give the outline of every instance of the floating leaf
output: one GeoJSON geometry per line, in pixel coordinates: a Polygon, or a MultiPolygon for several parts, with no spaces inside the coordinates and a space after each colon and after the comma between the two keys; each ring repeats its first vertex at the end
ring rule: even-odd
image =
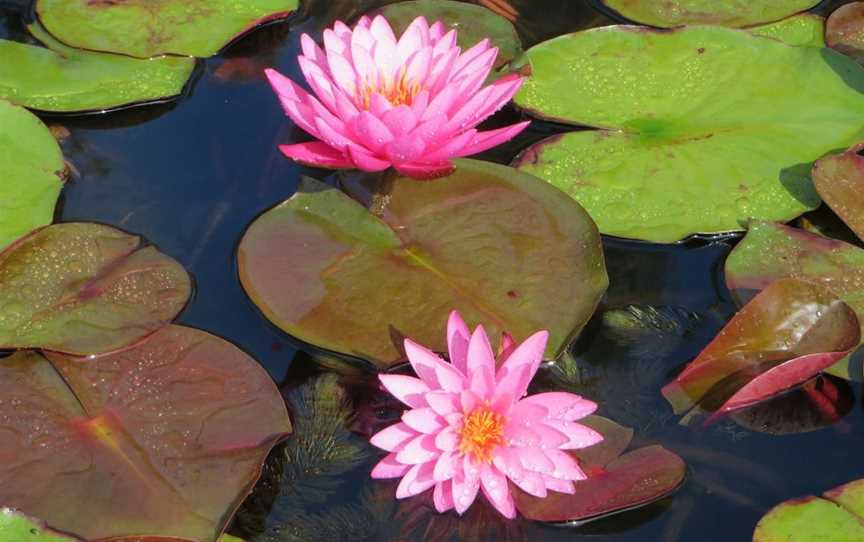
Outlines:
{"type": "Polygon", "coordinates": [[[167,54],[207,57],[214,55],[225,45],[244,33],[265,22],[287,17],[298,7],[298,0],[164,0],[157,2],[134,2],[110,0],[36,0],[36,10],[39,18],[49,32],[61,41],[73,47],[98,51],[119,53],[144,58],[167,54]]]}
{"type": "Polygon", "coordinates": [[[20,240],[0,254],[0,348],[39,348],[79,355],[97,354],[123,348],[171,322],[188,300],[191,287],[189,276],[179,264],[153,247],[142,245],[142,239],[105,225],[85,223],[67,223],[52,225],[36,231],[20,240]]]}
{"type": "Polygon", "coordinates": [[[815,163],[812,174],[814,183],[819,194],[831,208],[849,227],[860,238],[864,239],[864,157],[858,154],[864,149],[864,144],[859,144],[841,154],[830,155],[822,158],[815,163]]]}
{"type": "Polygon", "coordinates": [[[752,34],[763,37],[768,37],[779,40],[789,45],[798,46],[825,47],[825,19],[812,13],[804,13],[775,22],[746,29],[752,34]]]}
{"type": "Polygon", "coordinates": [[[89,52],[65,46],[49,35],[39,25],[31,25],[29,29],[47,48],[0,39],[0,56],[4,59],[0,66],[0,97],[23,106],[44,111],[65,112],[115,108],[124,105],[165,99],[180,94],[195,65],[194,59],[182,57],[165,57],[143,60],[121,55],[89,52]]]}
{"type": "Polygon", "coordinates": [[[698,0],[601,0],[603,4],[630,20],[649,25],[667,28],[697,24],[706,24],[736,27],[745,27],[778,20],[809,9],[818,4],[819,0],[736,0],[728,1],[698,0]]]}
{"type": "Polygon", "coordinates": [[[826,24],[826,41],[829,47],[849,56],[859,63],[864,63],[864,2],[852,2],[839,7],[829,17],[826,24]]]}
{"type": "Polygon", "coordinates": [[[387,5],[379,11],[388,19],[397,35],[401,34],[415,17],[422,15],[431,23],[440,20],[449,28],[456,29],[458,33],[458,45],[465,50],[487,37],[499,50],[495,66],[499,67],[510,62],[521,54],[522,50],[518,34],[510,21],[484,7],[453,0],[411,0],[387,5]]]}
{"type": "Polygon", "coordinates": [[[492,337],[506,330],[521,341],[538,328],[551,331],[546,356],[556,357],[590,318],[607,284],[599,236],[589,216],[566,195],[532,177],[503,166],[472,160],[459,160],[454,174],[428,183],[396,178],[381,220],[340,191],[306,178],[295,196],[262,215],[247,231],[238,250],[240,277],[246,291],[267,317],[282,329],[304,341],[329,350],[370,360],[379,368],[386,368],[405,359],[402,349],[403,337],[409,337],[438,351],[446,351],[444,324],[450,311],[456,309],[473,325],[483,323],[492,337]]]}
{"type": "Polygon", "coordinates": [[[61,533],[47,527],[42,521],[26,516],[8,508],[1,508],[0,513],[0,542],[81,542],[80,538],[61,533]]]}
{"type": "Polygon", "coordinates": [[[693,233],[739,230],[749,217],[785,221],[820,204],[809,177],[810,163],[831,150],[846,147],[861,138],[864,109],[864,70],[849,59],[830,50],[811,47],[793,47],[738,30],[715,27],[693,27],[667,32],[620,26],[575,33],[542,43],[526,51],[532,73],[516,98],[516,104],[543,118],[604,128],[554,136],[526,150],[515,162],[519,169],[543,177],[582,203],[604,233],[659,242],[673,242],[693,233]]]}
{"type": "Polygon", "coordinates": [[[716,410],[718,415],[763,401],[808,380],[843,357],[859,343],[861,333],[858,320],[851,308],[821,286],[795,279],[783,279],[771,284],[739,311],[719,334],[675,380],[663,388],[663,393],[678,415],[698,404],[705,410],[716,410]]]}
{"type": "Polygon", "coordinates": [[[787,501],[775,507],[760,520],[756,527],[752,542],[808,542],[819,540],[830,542],[857,542],[864,539],[864,480],[857,480],[825,492],[821,498],[813,496],[787,501]]]}
{"type": "Polygon", "coordinates": [[[632,432],[606,419],[594,416],[579,422],[592,427],[604,435],[604,442],[582,450],[569,452],[580,460],[580,464],[588,476],[587,480],[575,482],[575,494],[549,492],[546,498],[538,498],[526,493],[511,483],[511,488],[516,506],[520,513],[528,519],[551,522],[574,522],[580,524],[616,513],[647,505],[668,495],[680,486],[686,473],[686,466],[679,456],[658,445],[643,447],[621,455],[632,437],[632,432]]]}
{"type": "Polygon", "coordinates": [[[32,351],[16,353],[0,362],[0,479],[0,502],[47,521],[51,526],[90,540],[136,535],[211,542],[218,537],[237,505],[250,492],[269,449],[291,429],[288,415],[280,394],[266,372],[245,353],[219,338],[191,328],[170,325],[139,345],[119,353],[78,359],[54,354],[47,359],[32,351]]]}
{"type": "MultiPolygon", "coordinates": [[[[50,223],[53,217],[55,204],[61,190],[64,167],[63,158],[58,144],[44,124],[35,115],[0,98],[0,180],[0,251],[7,247],[12,241],[38,227],[50,223]]],[[[5,59],[0,65],[0,72],[4,69],[5,59]]]]}

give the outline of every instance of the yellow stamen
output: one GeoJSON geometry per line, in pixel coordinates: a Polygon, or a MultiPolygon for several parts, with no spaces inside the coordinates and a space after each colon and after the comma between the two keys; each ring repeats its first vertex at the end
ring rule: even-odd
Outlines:
{"type": "Polygon", "coordinates": [[[492,452],[504,442],[503,434],[505,426],[505,417],[483,406],[477,408],[465,417],[459,445],[459,454],[472,454],[475,461],[489,463],[492,459],[492,452]]]}
{"type": "Polygon", "coordinates": [[[371,107],[371,99],[373,94],[380,94],[388,100],[393,106],[406,105],[411,105],[416,96],[420,93],[422,87],[419,83],[407,81],[404,71],[395,79],[390,79],[379,82],[368,82],[360,89],[356,98],[357,105],[362,109],[367,110],[371,107]]]}

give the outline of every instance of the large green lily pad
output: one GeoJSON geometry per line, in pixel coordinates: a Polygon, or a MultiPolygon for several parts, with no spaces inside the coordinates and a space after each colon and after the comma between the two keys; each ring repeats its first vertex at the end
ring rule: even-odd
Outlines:
{"type": "Polygon", "coordinates": [[[407,336],[437,351],[446,351],[445,326],[450,310],[457,309],[471,325],[483,324],[492,337],[506,330],[522,341],[539,328],[551,331],[546,353],[548,358],[558,357],[591,316],[608,283],[597,228],[582,208],[557,189],[508,167],[474,160],[458,160],[455,173],[430,183],[396,178],[381,220],[341,191],[307,178],[294,196],[256,219],[244,236],[238,250],[240,278],[247,293],[270,320],[295,337],[328,350],[366,359],[383,369],[406,359],[401,344],[407,336]]]}
{"type": "Polygon", "coordinates": [[[813,496],[786,501],[769,511],[757,524],[752,542],[810,542],[814,541],[833,542],[857,542],[864,539],[864,480],[857,480],[825,492],[821,498],[813,496]]]}
{"type": "Polygon", "coordinates": [[[601,0],[603,4],[619,13],[624,17],[633,21],[658,27],[671,28],[685,25],[708,24],[735,27],[745,27],[778,20],[808,9],[818,4],[820,0],[660,0],[601,0]]]}
{"type": "Polygon", "coordinates": [[[846,147],[864,136],[864,70],[848,58],[833,51],[814,47],[794,47],[742,31],[717,27],[692,27],[666,32],[619,26],[579,32],[545,42],[526,51],[531,74],[515,99],[518,105],[541,118],[602,128],[554,136],[526,150],[515,162],[519,169],[540,176],[576,198],[596,220],[602,233],[659,242],[675,241],[697,232],[709,233],[740,230],[748,218],[786,221],[820,204],[809,176],[810,164],[827,152],[846,147]]]}
{"type": "Polygon", "coordinates": [[[146,60],[137,59],[122,55],[88,52],[63,45],[37,25],[31,25],[29,29],[47,48],[4,40],[0,41],[0,97],[23,106],[44,111],[63,112],[108,109],[128,104],[166,99],[180,94],[195,66],[195,59],[183,57],[163,57],[146,60]]]}
{"type": "Polygon", "coordinates": [[[0,252],[13,241],[37,227],[51,223],[56,202],[62,186],[65,167],[59,146],[45,125],[34,115],[22,108],[0,99],[0,186],[0,252]]]}
{"type": "Polygon", "coordinates": [[[298,7],[298,0],[36,0],[36,11],[48,31],[64,43],[77,48],[125,54],[141,58],[148,58],[166,53],[202,57],[212,56],[229,42],[256,26],[272,20],[286,17],[298,7]]]}
{"type": "Polygon", "coordinates": [[[36,231],[12,245],[0,254],[0,348],[39,348],[79,355],[104,353],[128,346],[169,323],[185,305],[191,292],[190,278],[181,265],[152,246],[143,246],[141,238],[104,225],[85,223],[65,223],[52,225],[36,231]]]}
{"type": "Polygon", "coordinates": [[[136,347],[119,353],[80,359],[54,354],[48,359],[32,351],[18,352],[0,363],[0,471],[0,503],[44,520],[53,527],[89,540],[132,538],[205,542],[215,541],[244,497],[249,493],[272,446],[290,431],[291,426],[282,397],[265,370],[241,350],[215,336],[190,328],[169,325],[136,347]]]}
{"type": "Polygon", "coordinates": [[[3,507],[0,511],[0,542],[82,542],[80,538],[75,537],[55,531],[46,526],[43,522],[37,519],[28,517],[14,510],[3,507]]]}
{"type": "Polygon", "coordinates": [[[789,45],[800,46],[826,47],[825,36],[825,19],[812,13],[805,13],[770,23],[746,29],[752,34],[759,36],[777,39],[789,45]]]}

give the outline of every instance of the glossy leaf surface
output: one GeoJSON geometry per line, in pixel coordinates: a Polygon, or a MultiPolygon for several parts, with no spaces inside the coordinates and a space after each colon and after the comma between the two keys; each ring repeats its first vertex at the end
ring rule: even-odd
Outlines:
{"type": "Polygon", "coordinates": [[[809,13],[805,13],[770,23],[746,29],[754,35],[776,39],[789,45],[800,46],[825,47],[825,19],[817,15],[809,13]]]}
{"type": "Polygon", "coordinates": [[[20,352],[0,362],[0,450],[1,502],[33,516],[43,518],[53,527],[92,540],[135,536],[206,542],[215,540],[242,499],[250,492],[269,449],[291,429],[288,415],[280,395],[267,373],[242,351],[215,336],[190,328],[171,326],[161,330],[137,347],[119,353],[86,358],[75,358],[54,354],[49,360],[34,352],[20,352]]]}
{"type": "Polygon", "coordinates": [[[698,404],[704,409],[723,413],[757,403],[804,382],[846,355],[861,340],[858,320],[851,308],[826,289],[815,284],[793,279],[783,279],[771,284],[738,312],[717,336],[678,376],[674,381],[663,388],[663,394],[679,414],[698,404]]]}
{"type": "Polygon", "coordinates": [[[143,58],[147,58],[167,53],[190,56],[209,57],[240,35],[260,24],[272,20],[286,17],[298,7],[298,0],[134,0],[130,1],[100,0],[36,0],[36,10],[40,19],[50,33],[69,46],[97,51],[112,52],[143,58]]]}
{"type": "Polygon", "coordinates": [[[194,59],[182,57],[165,57],[143,60],[120,55],[84,51],[63,45],[37,25],[31,25],[29,29],[47,48],[5,40],[0,41],[0,97],[29,108],[55,112],[64,112],[109,109],[129,104],[166,99],[180,94],[195,65],[194,59]]]}
{"type": "Polygon", "coordinates": [[[826,39],[828,46],[852,58],[860,63],[864,63],[864,2],[851,2],[836,9],[828,18],[826,26],[826,39]]]}
{"type": "Polygon", "coordinates": [[[787,501],[775,507],[760,520],[754,532],[753,542],[809,542],[813,541],[836,542],[856,542],[864,539],[864,480],[857,480],[825,492],[821,498],[813,496],[787,501]]]}
{"type": "Polygon", "coordinates": [[[820,204],[809,177],[810,164],[829,151],[847,147],[862,137],[864,70],[845,56],[817,47],[793,47],[739,30],[711,27],[692,27],[668,32],[619,26],[574,33],[539,44],[527,51],[531,74],[515,99],[517,105],[542,118],[601,129],[553,136],[527,149],[514,163],[520,169],[543,178],[570,194],[587,209],[603,233],[658,242],[674,242],[691,234],[740,230],[750,217],[786,221],[820,204]]]}
{"type": "Polygon", "coordinates": [[[45,125],[35,115],[0,98],[0,180],[0,251],[16,239],[36,228],[51,222],[56,202],[62,186],[65,166],[59,146],[45,125]]]}
{"type": "Polygon", "coordinates": [[[152,246],[142,246],[142,239],[105,225],[86,223],[66,223],[52,225],[36,231],[0,253],[0,348],[39,348],[79,355],[97,354],[123,348],[169,323],[187,303],[191,289],[190,277],[178,263],[152,246]]]}
{"type": "Polygon", "coordinates": [[[859,238],[864,239],[864,157],[858,154],[864,149],[864,145],[859,144],[843,153],[826,156],[817,161],[813,169],[813,181],[820,196],[859,238]]]}
{"type": "Polygon", "coordinates": [[[589,216],[566,195],[534,178],[500,165],[470,160],[458,160],[455,174],[428,183],[396,178],[382,220],[342,192],[307,178],[296,195],[259,217],[243,237],[238,252],[240,278],[248,294],[269,319],[291,335],[325,349],[370,360],[381,369],[403,360],[402,341],[406,336],[437,351],[446,351],[444,324],[450,311],[456,308],[471,325],[483,324],[491,337],[508,330],[519,342],[538,329],[548,329],[551,333],[545,356],[556,357],[591,316],[607,284],[599,236],[589,216]]]}
{"type": "Polygon", "coordinates": [[[737,27],[744,27],[778,20],[808,9],[818,4],[820,0],[725,0],[721,1],[711,0],[602,0],[603,4],[616,11],[624,17],[639,23],[668,28],[686,25],[703,24],[737,27]]]}

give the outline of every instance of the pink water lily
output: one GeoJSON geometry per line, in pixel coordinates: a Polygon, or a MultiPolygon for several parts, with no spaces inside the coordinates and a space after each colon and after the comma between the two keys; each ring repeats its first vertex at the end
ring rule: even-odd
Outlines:
{"type": "Polygon", "coordinates": [[[456,43],[456,30],[447,31],[440,21],[430,26],[423,16],[416,18],[398,39],[383,15],[371,19],[363,16],[353,30],[338,20],[323,36],[323,51],[307,33],[300,36],[303,54],[298,57],[301,70],[314,96],[275,70],[269,68],[266,73],[286,112],[293,122],[320,141],[279,146],[286,156],[302,163],[329,168],[355,168],[374,172],[393,167],[402,174],[416,178],[434,178],[452,171],[451,159],[479,153],[513,137],[527,126],[525,122],[487,131],[478,131],[475,127],[506,104],[521,86],[522,78],[514,74],[505,76],[483,88],[498,52],[486,38],[463,53],[456,43]]]}
{"type": "Polygon", "coordinates": [[[373,468],[372,478],[401,478],[395,497],[404,499],[432,488],[435,508],[441,512],[454,508],[460,515],[466,511],[480,491],[504,517],[513,518],[516,514],[509,481],[533,496],[544,498],[549,490],[566,493],[574,493],[574,482],[587,478],[575,458],[566,451],[590,446],[602,440],[601,434],[575,421],[594,412],[597,404],[571,393],[551,392],[526,396],[526,391],[542,360],[548,336],[546,331],[537,332],[519,345],[507,344],[500,357],[503,362],[498,365],[483,327],[479,325],[472,335],[456,311],[450,315],[447,333],[450,362],[407,338],[404,347],[417,377],[391,374],[380,375],[380,381],[387,390],[408,406],[400,422],[383,429],[371,438],[372,444],[390,453],[373,468]]]}

